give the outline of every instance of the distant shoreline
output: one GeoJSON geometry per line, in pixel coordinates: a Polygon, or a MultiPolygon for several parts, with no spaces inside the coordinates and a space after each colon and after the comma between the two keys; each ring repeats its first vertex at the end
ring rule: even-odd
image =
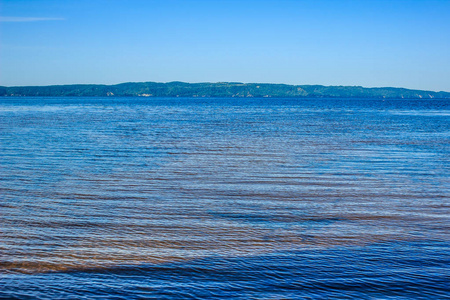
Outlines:
{"type": "Polygon", "coordinates": [[[359,98],[392,99],[450,99],[450,92],[438,92],[389,87],[369,88],[358,86],[334,86],[312,85],[297,85],[254,83],[225,82],[213,83],[195,83],[173,82],[164,83],[150,82],[140,82],[136,83],[124,83],[113,85],[81,84],[67,85],[37,86],[20,86],[8,87],[0,86],[0,96],[7,97],[41,96],[48,97],[153,97],[157,98],[166,97],[179,97],[220,98],[359,98]]]}

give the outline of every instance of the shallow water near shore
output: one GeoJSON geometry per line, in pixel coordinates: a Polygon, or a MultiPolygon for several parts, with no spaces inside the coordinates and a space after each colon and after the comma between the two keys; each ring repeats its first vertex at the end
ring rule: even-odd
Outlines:
{"type": "Polygon", "coordinates": [[[366,298],[449,298],[450,207],[450,100],[305,99],[111,98],[42,98],[0,98],[0,298],[87,298],[107,296],[122,298],[238,298],[279,299],[347,297],[366,298]]]}

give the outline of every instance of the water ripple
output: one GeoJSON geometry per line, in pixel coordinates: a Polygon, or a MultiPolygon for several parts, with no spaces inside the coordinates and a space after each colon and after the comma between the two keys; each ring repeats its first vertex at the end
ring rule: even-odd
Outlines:
{"type": "Polygon", "coordinates": [[[371,298],[408,297],[439,298],[447,292],[444,282],[448,277],[448,259],[450,223],[450,155],[449,101],[298,99],[115,99],[39,98],[1,99],[0,104],[0,247],[1,297],[87,298],[110,294],[125,298],[127,294],[161,298],[296,298],[303,296],[322,298],[342,297],[371,298]]]}

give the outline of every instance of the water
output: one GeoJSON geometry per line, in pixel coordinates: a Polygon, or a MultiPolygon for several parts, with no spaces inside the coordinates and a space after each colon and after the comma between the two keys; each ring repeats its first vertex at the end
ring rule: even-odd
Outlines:
{"type": "Polygon", "coordinates": [[[99,298],[130,299],[234,298],[249,299],[347,298],[372,299],[450,298],[450,196],[450,100],[309,99],[91,98],[0,98],[0,298],[32,299],[36,298],[85,299],[99,298]]]}

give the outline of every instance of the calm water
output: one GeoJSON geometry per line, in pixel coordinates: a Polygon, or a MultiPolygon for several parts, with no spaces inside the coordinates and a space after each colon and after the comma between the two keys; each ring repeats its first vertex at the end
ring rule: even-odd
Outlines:
{"type": "Polygon", "coordinates": [[[296,299],[304,297],[377,299],[450,298],[450,100],[247,99],[51,98],[0,98],[0,298],[121,299],[139,298],[172,299],[189,298],[296,299]]]}

